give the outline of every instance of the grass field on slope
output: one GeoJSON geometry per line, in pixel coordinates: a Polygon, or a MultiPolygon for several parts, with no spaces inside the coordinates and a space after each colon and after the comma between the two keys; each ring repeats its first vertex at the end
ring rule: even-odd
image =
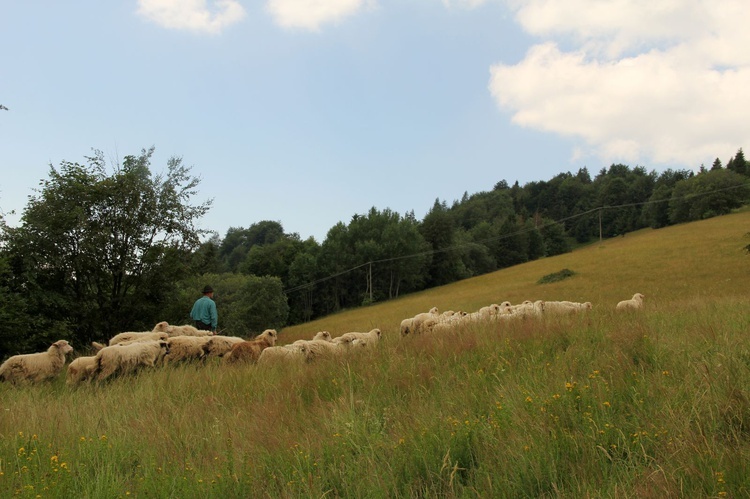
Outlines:
{"type": "Polygon", "coordinates": [[[750,258],[744,251],[750,227],[750,211],[660,230],[647,230],[587,246],[572,253],[533,262],[280,331],[281,344],[326,330],[335,334],[381,327],[383,338],[376,348],[307,365],[225,366],[218,362],[155,369],[100,385],[66,386],[63,377],[47,385],[24,387],[0,386],[0,495],[6,497],[559,497],[742,497],[750,495],[750,258]],[[444,334],[399,337],[400,320],[433,307],[470,311],[505,300],[517,303],[527,299],[591,301],[595,307],[587,314],[555,316],[468,327],[444,334]],[[615,313],[615,304],[639,291],[647,296],[643,313],[615,313]],[[577,274],[555,284],[536,284],[541,277],[568,268],[577,274]]]}

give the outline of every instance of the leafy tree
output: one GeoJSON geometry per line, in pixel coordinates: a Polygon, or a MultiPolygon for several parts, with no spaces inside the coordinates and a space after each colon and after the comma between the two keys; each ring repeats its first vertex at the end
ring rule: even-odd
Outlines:
{"type": "Polygon", "coordinates": [[[464,265],[472,276],[480,275],[497,270],[498,267],[494,255],[497,250],[497,244],[499,239],[497,227],[488,221],[482,221],[469,231],[461,231],[458,235],[458,240],[462,246],[466,248],[463,254],[463,259],[464,265]]]}
{"type": "Polygon", "coordinates": [[[667,226],[671,224],[670,215],[670,201],[676,184],[681,181],[695,176],[691,170],[677,170],[667,169],[656,178],[653,191],[648,204],[644,206],[642,210],[644,223],[653,228],[659,228],[667,226]]]}
{"type": "Polygon", "coordinates": [[[223,268],[219,255],[219,250],[221,245],[221,241],[218,234],[214,232],[208,240],[203,242],[193,254],[191,265],[191,271],[198,274],[213,273],[217,273],[221,272],[223,268]]]}
{"type": "Polygon", "coordinates": [[[328,231],[326,238],[322,244],[318,258],[318,268],[321,275],[331,277],[320,283],[318,295],[320,302],[320,311],[322,315],[337,311],[356,302],[357,291],[361,286],[357,286],[350,271],[356,266],[361,265],[366,262],[357,261],[354,252],[353,246],[350,242],[348,228],[343,222],[339,222],[328,231]]]}
{"type": "Polygon", "coordinates": [[[317,252],[305,251],[297,254],[290,266],[289,271],[289,278],[288,285],[291,290],[286,292],[290,309],[290,324],[296,324],[302,322],[308,322],[313,318],[315,302],[315,281],[317,277],[317,262],[316,256],[317,252]]]}
{"type": "Polygon", "coordinates": [[[266,276],[260,277],[251,275],[239,290],[237,302],[230,317],[236,317],[243,325],[247,327],[253,336],[268,328],[278,329],[286,325],[289,312],[287,298],[283,291],[282,281],[278,277],[266,276]]]}
{"type": "Polygon", "coordinates": [[[664,227],[670,224],[669,211],[669,200],[672,194],[673,188],[666,185],[658,185],[654,190],[648,204],[643,207],[642,213],[645,223],[654,229],[664,227]]]}
{"type": "Polygon", "coordinates": [[[563,226],[550,220],[544,220],[544,224],[540,230],[544,241],[545,256],[553,256],[565,253],[570,251],[570,245],[566,237],[563,226]]]}
{"type": "MultiPolygon", "coordinates": [[[[154,175],[150,173],[151,148],[136,156],[126,156],[121,165],[113,165],[110,173],[101,152],[96,151],[86,165],[63,161],[58,170],[51,166],[48,179],[43,181],[37,195],[31,197],[23,213],[20,227],[7,230],[7,250],[12,271],[16,279],[10,292],[23,292],[30,313],[36,314],[50,327],[61,322],[68,324],[74,341],[85,343],[125,330],[150,329],[160,315],[160,310],[171,297],[171,285],[181,277],[188,265],[189,252],[197,248],[202,231],[195,228],[194,223],[208,211],[211,201],[192,206],[191,198],[195,195],[199,180],[191,176],[179,157],[168,159],[166,173],[154,175]]],[[[40,331],[20,329],[20,337],[38,335],[40,331]]]]}
{"type": "Polygon", "coordinates": [[[499,268],[504,268],[528,261],[528,234],[518,222],[515,217],[508,217],[500,226],[498,230],[498,240],[494,257],[499,268]]]}
{"type": "Polygon", "coordinates": [[[426,275],[426,266],[430,259],[428,252],[430,248],[419,231],[419,227],[412,213],[404,217],[388,209],[382,211],[372,208],[366,215],[354,215],[348,226],[340,223],[330,230],[321,248],[318,261],[322,275],[334,276],[319,285],[328,302],[323,308],[328,311],[335,311],[342,307],[356,306],[397,296],[401,293],[421,289],[426,275]]]}
{"type": "Polygon", "coordinates": [[[388,290],[386,295],[388,299],[397,297],[401,294],[416,291],[423,288],[427,275],[427,270],[432,258],[429,245],[420,232],[419,225],[412,212],[403,217],[398,216],[398,214],[390,214],[391,222],[384,227],[382,234],[382,253],[384,261],[378,264],[380,280],[377,284],[383,290],[388,290]]]}
{"type": "Polygon", "coordinates": [[[681,223],[708,218],[719,215],[726,214],[748,202],[750,198],[750,189],[747,185],[746,177],[728,169],[723,169],[708,172],[679,182],[675,185],[670,202],[670,223],[681,223]]]}
{"type": "Polygon", "coordinates": [[[429,270],[428,286],[436,286],[452,282],[469,276],[469,274],[463,263],[460,250],[456,247],[457,235],[455,222],[445,203],[437,199],[432,208],[425,217],[420,228],[420,232],[432,249],[433,255],[429,270]]]}
{"type": "Polygon", "coordinates": [[[714,161],[710,170],[711,171],[718,170],[723,168],[721,160],[717,157],[714,161]]]}
{"type": "Polygon", "coordinates": [[[284,236],[284,237],[270,244],[257,244],[252,246],[247,254],[243,263],[236,269],[241,273],[257,275],[270,275],[278,277],[284,282],[288,282],[288,276],[289,266],[296,255],[298,250],[300,241],[284,236]]]}
{"type": "MultiPolygon", "coordinates": [[[[546,255],[546,249],[543,235],[538,228],[538,224],[532,219],[527,219],[524,225],[524,230],[526,231],[528,240],[528,260],[533,261],[546,255]]],[[[539,224],[543,223],[540,219],[539,224]]]]}

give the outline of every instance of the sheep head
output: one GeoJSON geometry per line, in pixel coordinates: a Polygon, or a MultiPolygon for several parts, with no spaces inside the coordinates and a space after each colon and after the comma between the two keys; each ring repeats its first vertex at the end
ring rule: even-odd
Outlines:
{"type": "Polygon", "coordinates": [[[60,340],[52,344],[54,345],[50,348],[54,348],[58,350],[64,355],[69,353],[73,351],[73,347],[65,340],[60,340]]]}
{"type": "Polygon", "coordinates": [[[155,332],[167,332],[168,330],[169,325],[167,321],[163,321],[156,324],[153,330],[155,332]]]}

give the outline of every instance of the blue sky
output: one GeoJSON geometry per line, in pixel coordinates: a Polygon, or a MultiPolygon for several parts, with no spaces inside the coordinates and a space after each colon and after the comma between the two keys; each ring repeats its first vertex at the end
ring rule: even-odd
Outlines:
{"type": "Polygon", "coordinates": [[[152,172],[163,172],[170,156],[180,156],[202,180],[196,202],[213,199],[213,207],[199,225],[223,236],[230,227],[247,227],[262,220],[279,220],[286,232],[323,241],[329,228],[373,207],[424,216],[437,198],[451,203],[464,194],[490,190],[499,180],[524,183],[587,167],[592,175],[616,161],[653,170],[708,167],[717,156],[724,162],[750,141],[750,56],[749,3],[745,0],[399,0],[138,0],[104,1],[68,1],[4,2],[0,10],[0,103],[9,109],[0,111],[0,210],[9,224],[16,225],[28,199],[50,168],[64,161],[82,162],[97,148],[113,161],[155,145],[152,172]]]}

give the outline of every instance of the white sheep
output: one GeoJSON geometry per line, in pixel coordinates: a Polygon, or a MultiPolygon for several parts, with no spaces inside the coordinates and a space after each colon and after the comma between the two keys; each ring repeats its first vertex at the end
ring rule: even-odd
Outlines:
{"type": "Polygon", "coordinates": [[[82,356],[76,358],[68,365],[66,377],[66,383],[69,385],[75,385],[92,379],[96,372],[97,368],[97,360],[96,356],[82,356]]]}
{"type": "Polygon", "coordinates": [[[312,360],[321,357],[339,356],[349,351],[353,340],[350,338],[345,338],[336,343],[320,340],[310,340],[305,343],[309,351],[309,359],[312,360]]]}
{"type": "Polygon", "coordinates": [[[368,345],[372,345],[367,340],[360,338],[355,338],[352,342],[352,349],[362,348],[366,348],[368,345]]]}
{"type": "Polygon", "coordinates": [[[232,336],[214,335],[209,338],[203,346],[205,356],[210,357],[222,357],[230,351],[233,345],[245,341],[244,338],[232,336]]]}
{"type": "Polygon", "coordinates": [[[318,331],[313,338],[313,340],[315,340],[332,341],[332,337],[329,331],[318,331]]]}
{"type": "Polygon", "coordinates": [[[546,311],[550,312],[565,313],[576,313],[593,309],[591,302],[585,302],[585,303],[569,301],[546,301],[546,311]]]}
{"type": "Polygon", "coordinates": [[[439,321],[440,314],[437,307],[433,307],[428,312],[415,315],[411,320],[407,333],[405,334],[403,328],[404,321],[402,321],[402,335],[416,333],[422,333],[431,331],[435,324],[439,321]]]}
{"type": "Polygon", "coordinates": [[[410,318],[403,319],[400,324],[400,330],[401,336],[406,336],[410,334],[426,332],[432,329],[436,323],[448,317],[454,315],[452,311],[445,312],[441,314],[437,307],[433,307],[427,312],[418,314],[410,318]]]}
{"type": "Polygon", "coordinates": [[[486,318],[490,318],[495,316],[499,314],[501,310],[501,306],[498,304],[492,304],[485,307],[480,308],[478,312],[480,316],[486,318]]]}
{"type": "Polygon", "coordinates": [[[303,343],[292,343],[294,344],[279,346],[272,346],[264,348],[261,352],[257,362],[260,365],[270,364],[274,362],[281,362],[290,361],[305,362],[311,359],[311,354],[307,344],[303,343]]]}
{"type": "MultiPolygon", "coordinates": [[[[329,331],[318,331],[311,340],[318,340],[331,342],[333,339],[329,331]]],[[[292,344],[303,344],[308,342],[310,340],[301,339],[296,341],[292,344]]]]}
{"type": "Polygon", "coordinates": [[[167,338],[167,343],[169,347],[169,352],[165,358],[165,363],[171,363],[183,361],[202,360],[206,356],[205,348],[206,344],[210,341],[211,337],[181,336],[175,336],[167,338]]]}
{"type": "Polygon", "coordinates": [[[401,321],[400,326],[400,330],[401,336],[406,336],[415,332],[414,329],[414,322],[413,318],[406,318],[401,321]]]}
{"type": "Polygon", "coordinates": [[[518,305],[511,306],[509,310],[509,314],[501,315],[502,318],[513,317],[541,317],[547,310],[548,301],[538,300],[532,303],[529,299],[518,305]]]}
{"type": "Polygon", "coordinates": [[[41,382],[54,378],[60,374],[65,363],[65,355],[73,351],[72,346],[65,340],[59,340],[51,345],[46,352],[16,355],[9,358],[0,365],[0,380],[10,382],[14,384],[24,382],[41,382]]]}
{"type": "Polygon", "coordinates": [[[616,306],[616,310],[620,311],[627,310],[638,310],[643,308],[643,300],[646,296],[640,293],[635,293],[630,300],[624,300],[619,302],[616,306]]]}
{"type": "Polygon", "coordinates": [[[191,325],[184,325],[180,326],[170,325],[167,321],[163,321],[156,324],[153,330],[155,332],[166,332],[170,337],[179,336],[210,336],[215,334],[212,331],[206,330],[200,330],[191,325]]]}
{"type": "Polygon", "coordinates": [[[333,343],[340,343],[346,339],[350,339],[353,341],[358,339],[362,341],[367,344],[374,345],[380,340],[382,334],[381,329],[375,328],[367,332],[352,332],[346,333],[340,336],[333,339],[333,343]]]}
{"type": "Polygon", "coordinates": [[[116,373],[123,374],[132,373],[143,367],[153,367],[162,362],[169,351],[168,342],[163,340],[153,340],[129,343],[124,345],[120,344],[106,347],[96,353],[96,367],[94,375],[98,381],[102,381],[116,373]]]}

